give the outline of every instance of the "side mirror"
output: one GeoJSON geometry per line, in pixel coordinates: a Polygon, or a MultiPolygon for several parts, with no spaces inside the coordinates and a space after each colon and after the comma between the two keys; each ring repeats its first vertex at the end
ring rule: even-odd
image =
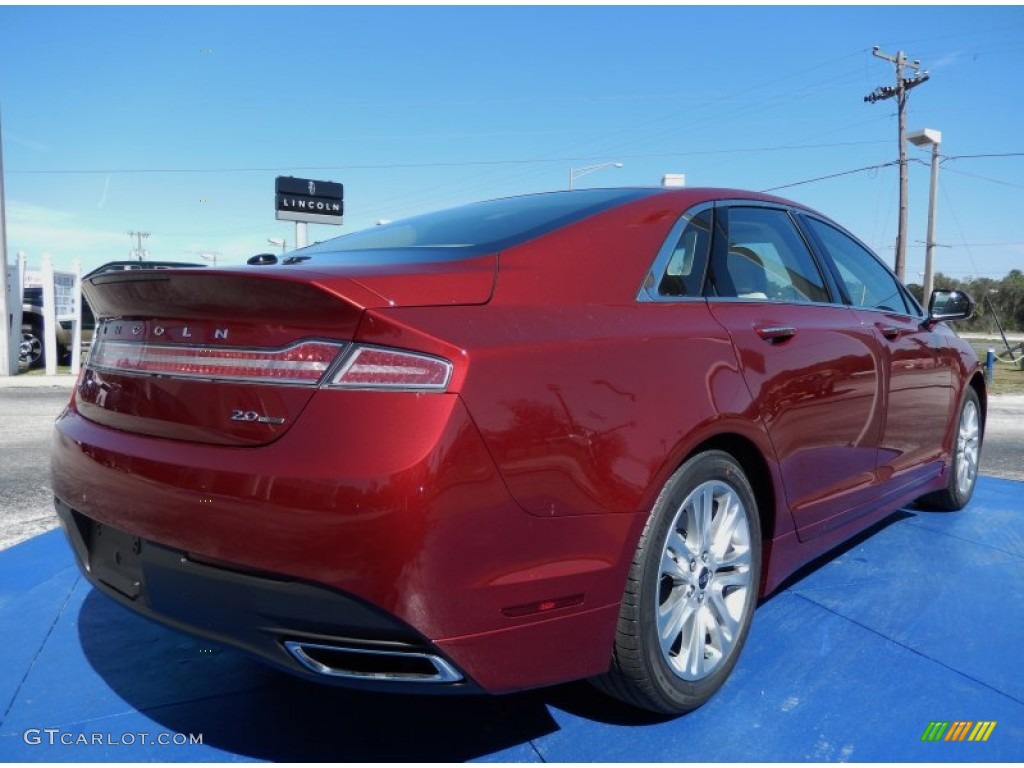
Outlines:
{"type": "Polygon", "coordinates": [[[975,307],[975,302],[966,292],[955,290],[933,290],[929,302],[927,323],[932,324],[942,321],[965,319],[973,315],[975,307]]]}

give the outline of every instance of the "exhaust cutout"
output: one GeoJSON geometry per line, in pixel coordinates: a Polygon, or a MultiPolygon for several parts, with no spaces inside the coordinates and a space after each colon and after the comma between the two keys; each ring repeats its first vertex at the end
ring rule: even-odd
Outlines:
{"type": "Polygon", "coordinates": [[[398,682],[427,683],[454,683],[462,680],[463,676],[448,662],[436,655],[418,652],[408,652],[379,650],[294,641],[285,641],[284,645],[288,652],[304,666],[317,674],[344,678],[398,682]]]}

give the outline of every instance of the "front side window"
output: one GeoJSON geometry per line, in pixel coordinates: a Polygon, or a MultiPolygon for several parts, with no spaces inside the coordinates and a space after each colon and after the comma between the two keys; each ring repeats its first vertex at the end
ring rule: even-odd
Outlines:
{"type": "Polygon", "coordinates": [[[804,220],[818,238],[836,266],[841,281],[852,304],[857,307],[909,314],[913,314],[896,277],[880,262],[876,256],[840,230],[815,218],[808,217],[804,220]]]}
{"type": "Polygon", "coordinates": [[[829,296],[822,277],[811,254],[786,211],[770,208],[737,206],[728,208],[725,226],[728,247],[715,247],[711,273],[711,294],[716,296],[795,303],[828,302],[829,296]]]}

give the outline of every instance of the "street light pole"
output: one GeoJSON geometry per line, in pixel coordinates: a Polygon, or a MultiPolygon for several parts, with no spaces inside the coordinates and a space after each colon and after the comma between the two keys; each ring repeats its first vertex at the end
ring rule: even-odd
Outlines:
{"type": "Polygon", "coordinates": [[[930,145],[932,149],[930,179],[930,186],[926,246],[923,294],[923,299],[926,306],[930,300],[931,294],[934,289],[934,263],[933,259],[935,242],[935,217],[937,198],[937,190],[939,159],[939,149],[941,142],[941,132],[931,129],[926,129],[908,134],[907,139],[917,147],[930,145]]]}
{"type": "Polygon", "coordinates": [[[930,174],[930,191],[928,215],[925,267],[925,282],[924,286],[926,301],[929,301],[934,287],[934,266],[933,256],[935,244],[935,216],[937,204],[937,190],[939,159],[939,144],[937,140],[932,146],[932,154],[930,174]]]}
{"type": "Polygon", "coordinates": [[[573,189],[575,180],[583,176],[601,169],[608,167],[623,168],[622,162],[607,162],[574,169],[569,168],[569,190],[573,189]]]}

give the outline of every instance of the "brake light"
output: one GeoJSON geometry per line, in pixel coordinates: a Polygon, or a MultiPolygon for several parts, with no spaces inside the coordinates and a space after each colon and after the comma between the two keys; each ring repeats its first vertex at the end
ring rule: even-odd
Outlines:
{"type": "Polygon", "coordinates": [[[447,360],[409,352],[372,347],[357,347],[330,383],[333,387],[419,390],[424,391],[444,391],[449,383],[453,365],[447,360]]]}
{"type": "Polygon", "coordinates": [[[159,375],[217,380],[314,385],[318,383],[346,345],[325,342],[307,341],[276,350],[256,350],[240,348],[220,348],[165,345],[101,339],[92,345],[89,367],[119,373],[159,375]]]}

